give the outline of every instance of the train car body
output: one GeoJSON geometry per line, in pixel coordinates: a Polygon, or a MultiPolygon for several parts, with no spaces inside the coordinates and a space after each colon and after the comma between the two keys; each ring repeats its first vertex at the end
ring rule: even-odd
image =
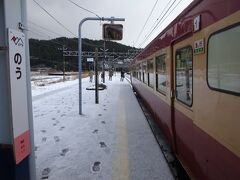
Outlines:
{"type": "Polygon", "coordinates": [[[209,179],[213,180],[230,179],[240,179],[240,78],[240,0],[195,0],[164,30],[135,58],[132,64],[132,76],[131,80],[134,89],[142,98],[167,138],[173,150],[186,170],[193,179],[209,179]]]}

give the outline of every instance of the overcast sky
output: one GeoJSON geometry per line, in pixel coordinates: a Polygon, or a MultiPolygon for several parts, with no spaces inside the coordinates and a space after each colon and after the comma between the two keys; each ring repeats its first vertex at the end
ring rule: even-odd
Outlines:
{"type": "MultiPolygon", "coordinates": [[[[123,40],[119,42],[127,45],[144,48],[150,41],[160,33],[162,29],[168,25],[182,10],[192,2],[192,0],[120,0],[71,0],[79,5],[92,11],[101,17],[115,17],[126,18],[125,22],[120,22],[123,24],[124,28],[123,40]],[[145,27],[139,39],[138,36],[144,25],[156,1],[157,2],[156,6],[145,27]],[[163,19],[154,31],[150,35],[151,29],[157,21],[157,19],[163,19]],[[174,2],[172,7],[166,15],[162,18],[168,8],[165,7],[170,5],[174,2]],[[145,40],[148,35],[149,39],[145,40]]],[[[34,38],[43,39],[49,39],[61,36],[72,37],[74,36],[58,24],[32,0],[27,0],[28,4],[28,13],[29,27],[30,31],[29,36],[34,38]],[[42,28],[50,30],[48,31],[42,28]]],[[[35,0],[47,10],[51,14],[72,32],[77,36],[78,32],[78,25],[81,20],[86,17],[96,17],[95,15],[81,9],[67,0],[35,0]]],[[[82,30],[82,37],[92,39],[102,39],[102,24],[105,22],[92,21],[88,21],[84,23],[82,30]]]]}

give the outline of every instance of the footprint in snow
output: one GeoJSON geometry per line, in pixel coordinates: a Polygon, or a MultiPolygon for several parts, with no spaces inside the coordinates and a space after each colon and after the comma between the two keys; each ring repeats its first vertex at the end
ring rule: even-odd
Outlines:
{"type": "Polygon", "coordinates": [[[69,150],[69,148],[62,149],[62,152],[60,154],[61,156],[65,156],[66,154],[69,150]]]}
{"type": "Polygon", "coordinates": [[[102,116],[102,114],[98,114],[98,116],[102,116]]]}
{"type": "Polygon", "coordinates": [[[56,118],[52,118],[52,120],[56,120],[56,118]]]}
{"type": "Polygon", "coordinates": [[[105,121],[101,121],[102,124],[106,124],[106,122],[105,121]]]}
{"type": "Polygon", "coordinates": [[[98,133],[98,129],[96,129],[91,133],[96,134],[98,133]]]}
{"type": "Polygon", "coordinates": [[[37,151],[38,150],[38,146],[35,146],[34,151],[37,151]]]}
{"type": "Polygon", "coordinates": [[[65,127],[63,125],[60,129],[61,132],[65,127]]]}
{"type": "Polygon", "coordinates": [[[100,166],[101,162],[97,161],[96,163],[95,161],[92,167],[92,171],[94,172],[96,172],[100,171],[100,166]]]}
{"type": "Polygon", "coordinates": [[[61,139],[57,136],[54,136],[54,138],[55,142],[59,142],[60,140],[61,139]]]}
{"type": "Polygon", "coordinates": [[[48,179],[49,175],[49,174],[51,170],[50,168],[45,168],[44,170],[43,168],[42,175],[41,179],[48,179]]]}
{"type": "Polygon", "coordinates": [[[46,130],[41,130],[42,133],[46,133],[46,130]]]}
{"type": "Polygon", "coordinates": [[[48,137],[43,137],[42,140],[42,142],[46,142],[47,138],[48,137]]]}
{"type": "Polygon", "coordinates": [[[106,148],[108,146],[104,143],[106,142],[101,142],[99,143],[101,148],[106,148]]]}

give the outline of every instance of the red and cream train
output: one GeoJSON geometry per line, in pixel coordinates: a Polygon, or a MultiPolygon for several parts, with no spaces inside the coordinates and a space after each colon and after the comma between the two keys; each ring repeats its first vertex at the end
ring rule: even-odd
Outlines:
{"type": "Polygon", "coordinates": [[[154,118],[166,136],[173,150],[180,161],[189,174],[194,179],[199,179],[203,180],[208,179],[214,180],[229,179],[240,179],[240,64],[240,0],[195,0],[164,30],[133,60],[131,73],[132,75],[131,81],[134,89],[140,95],[151,112],[154,118]]]}

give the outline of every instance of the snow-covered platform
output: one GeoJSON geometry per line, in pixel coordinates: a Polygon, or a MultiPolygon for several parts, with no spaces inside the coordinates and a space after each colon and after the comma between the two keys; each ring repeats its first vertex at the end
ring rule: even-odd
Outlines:
{"type": "Polygon", "coordinates": [[[86,88],[92,85],[87,78],[83,79],[83,115],[78,115],[78,80],[71,83],[66,83],[67,86],[54,84],[55,88],[46,88],[42,91],[38,89],[38,93],[34,93],[33,100],[36,163],[37,169],[37,179],[65,180],[126,180],[163,180],[174,179],[141,109],[129,83],[125,80],[121,83],[118,75],[113,77],[112,81],[106,80],[107,89],[99,92],[100,97],[99,104],[95,104],[95,96],[94,91],[87,91],[86,88]]]}

